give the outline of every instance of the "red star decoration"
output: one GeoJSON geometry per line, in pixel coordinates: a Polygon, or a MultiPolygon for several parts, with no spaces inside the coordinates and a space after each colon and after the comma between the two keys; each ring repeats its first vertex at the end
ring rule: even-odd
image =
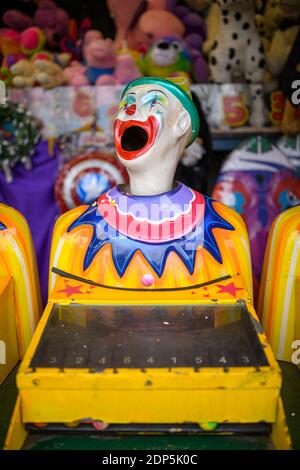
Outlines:
{"type": "Polygon", "coordinates": [[[71,286],[66,283],[64,284],[66,285],[65,289],[60,290],[57,292],[65,293],[67,297],[69,297],[74,294],[83,294],[83,292],[79,289],[83,286],[81,285],[75,286],[71,286]]]}
{"type": "Polygon", "coordinates": [[[236,286],[232,281],[231,283],[225,286],[226,285],[217,284],[217,288],[218,287],[221,289],[216,293],[228,293],[234,297],[236,297],[236,292],[240,290],[244,290],[244,288],[240,288],[236,286]]]}

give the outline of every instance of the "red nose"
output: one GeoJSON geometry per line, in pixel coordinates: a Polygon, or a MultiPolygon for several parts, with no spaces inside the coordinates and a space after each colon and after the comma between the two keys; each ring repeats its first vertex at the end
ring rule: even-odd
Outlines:
{"type": "Polygon", "coordinates": [[[133,104],[131,105],[125,109],[126,114],[131,115],[133,115],[136,111],[136,106],[137,105],[133,104]]]}

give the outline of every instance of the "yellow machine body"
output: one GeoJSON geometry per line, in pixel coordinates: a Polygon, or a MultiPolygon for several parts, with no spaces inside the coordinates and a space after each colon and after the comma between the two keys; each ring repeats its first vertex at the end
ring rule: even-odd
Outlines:
{"type": "Polygon", "coordinates": [[[230,280],[244,294],[235,298],[221,287],[229,286],[228,280],[200,288],[163,294],[152,292],[118,292],[98,287],[94,288],[60,276],[53,290],[51,297],[18,373],[17,380],[19,398],[6,444],[7,448],[21,447],[26,435],[23,428],[28,423],[66,423],[68,427],[86,420],[100,421],[106,424],[161,423],[173,423],[177,426],[187,423],[197,423],[200,427],[209,422],[222,423],[257,423],[263,421],[272,425],[275,444],[278,448],[289,448],[290,442],[280,398],[281,372],[260,325],[246,290],[240,277],[230,280]],[[68,319],[69,308],[102,308],[106,306],[150,306],[157,305],[177,307],[201,305],[210,308],[221,307],[234,308],[241,305],[245,306],[265,355],[267,364],[260,367],[178,367],[141,369],[133,368],[105,369],[101,372],[86,368],[54,368],[32,367],[31,363],[37,349],[53,308],[58,309],[58,316],[66,321],[78,322],[81,326],[85,325],[85,314],[73,315],[68,319]],[[68,292],[74,292],[66,299],[66,287],[68,292]]]}
{"type": "MultiPolygon", "coordinates": [[[[208,223],[211,231],[207,235],[211,242],[207,245],[202,241],[196,245],[193,271],[176,240],[168,242],[171,248],[165,254],[162,272],[148,255],[149,243],[132,242],[131,227],[122,211],[117,216],[124,219],[123,229],[129,233],[126,237],[125,248],[134,246],[125,266],[118,250],[125,236],[110,239],[100,246],[97,237],[105,236],[108,223],[100,214],[104,200],[109,218],[119,210],[116,200],[127,196],[122,190],[115,189],[115,198],[110,193],[100,196],[98,202],[71,210],[58,220],[54,230],[50,262],[50,294],[48,303],[16,377],[19,395],[6,442],[6,449],[21,448],[26,438],[26,427],[62,423],[70,427],[86,422],[103,424],[103,428],[115,425],[133,425],[168,424],[179,430],[187,424],[193,424],[202,429],[209,429],[209,422],[216,426],[230,423],[235,425],[267,423],[272,427],[273,442],[277,448],[290,448],[290,440],[280,397],[281,373],[253,308],[249,246],[246,228],[240,216],[230,209],[179,185],[169,197],[177,197],[177,190],[200,204],[198,208],[203,217],[195,221],[193,230],[186,235],[191,236],[208,223]],[[199,333],[213,349],[222,341],[222,335],[215,339],[209,337],[209,331],[231,330],[235,323],[248,330],[260,358],[259,362],[247,362],[248,356],[239,357],[240,365],[222,354],[212,361],[205,362],[197,355],[188,360],[190,334],[196,349],[203,344],[193,337],[195,324],[199,326],[199,333]],[[100,342],[107,329],[118,324],[123,335],[120,356],[118,338],[112,334],[108,343],[118,360],[112,360],[111,365],[101,363],[96,367],[82,349],[91,347],[90,337],[78,342],[81,353],[72,357],[72,347],[76,342],[76,332],[93,334],[95,328],[100,342]],[[146,357],[136,365],[130,362],[131,333],[139,347],[134,350],[135,360],[144,354],[144,345],[150,336],[150,330],[155,332],[151,338],[162,353],[154,368],[152,356],[146,357]],[[58,326],[61,331],[73,331],[72,338],[65,335],[56,336],[55,330],[58,326]],[[70,353],[74,366],[59,356],[66,347],[66,358],[70,353]],[[127,314],[130,321],[135,321],[135,330],[128,331],[127,314]],[[187,351],[177,364],[177,356],[183,352],[182,337],[187,351]],[[50,353],[48,340],[54,330],[52,345],[54,353],[50,353]],[[158,335],[165,327],[171,336],[158,335]],[[144,334],[143,341],[138,342],[140,332],[144,334]],[[169,346],[177,350],[168,352],[169,346]],[[104,225],[99,229],[98,220],[104,225]],[[47,355],[47,365],[43,362],[47,355]]],[[[226,348],[236,347],[237,354],[241,354],[233,331],[227,338],[226,348]]],[[[164,242],[156,245],[153,258],[168,245],[164,242]]]]}

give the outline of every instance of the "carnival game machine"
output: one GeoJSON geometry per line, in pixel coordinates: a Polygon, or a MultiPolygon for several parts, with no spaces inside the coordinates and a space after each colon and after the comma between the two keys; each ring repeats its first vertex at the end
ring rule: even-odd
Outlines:
{"type": "Polygon", "coordinates": [[[129,174],[129,184],[112,188],[88,206],[80,206],[66,213],[57,221],[53,235],[50,264],[49,301],[17,375],[18,397],[6,441],[6,449],[24,448],[31,434],[86,432],[97,433],[141,433],[236,434],[267,435],[275,448],[290,449],[290,440],[280,396],[281,373],[253,307],[250,253],[246,228],[240,216],[229,208],[173,180],[177,164],[186,146],[192,144],[198,133],[199,119],[185,80],[179,78],[167,80],[151,77],[144,77],[131,82],[123,92],[114,130],[116,153],[129,174]]]}

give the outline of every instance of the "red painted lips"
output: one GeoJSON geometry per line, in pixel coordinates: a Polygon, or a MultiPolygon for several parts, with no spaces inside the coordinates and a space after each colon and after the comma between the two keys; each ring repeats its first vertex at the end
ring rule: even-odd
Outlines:
{"type": "Polygon", "coordinates": [[[145,121],[132,120],[124,121],[117,119],[114,127],[115,143],[116,149],[120,157],[126,160],[132,160],[139,157],[149,150],[149,149],[153,144],[157,136],[159,128],[159,124],[157,120],[154,116],[149,116],[149,118],[145,121]]]}

